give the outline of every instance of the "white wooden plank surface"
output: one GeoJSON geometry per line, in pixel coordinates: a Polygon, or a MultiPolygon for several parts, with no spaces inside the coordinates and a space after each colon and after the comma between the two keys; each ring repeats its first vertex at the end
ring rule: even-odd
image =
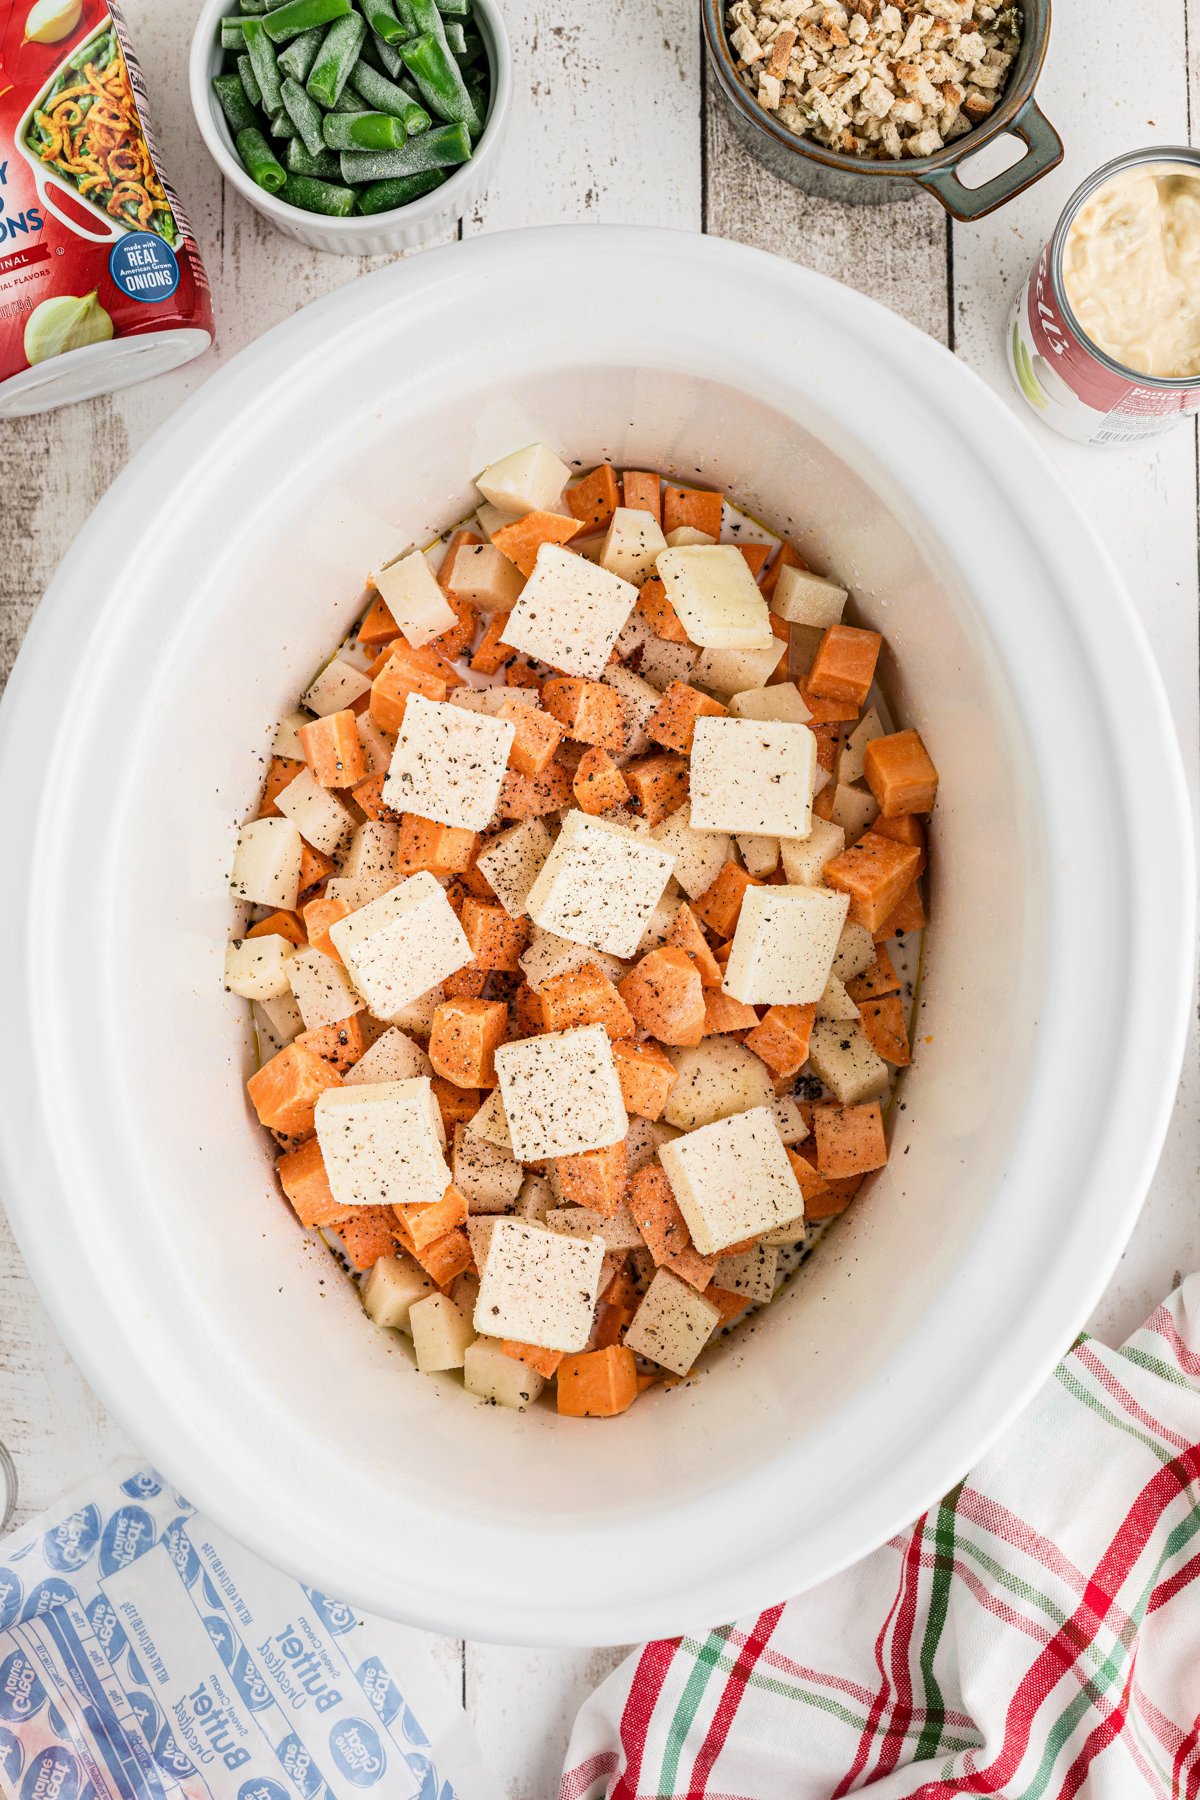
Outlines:
{"type": "MultiPolygon", "coordinates": [[[[569,221],[616,221],[707,229],[809,264],[879,298],[955,350],[1008,398],[999,334],[1008,301],[1074,183],[1111,154],[1145,141],[1186,141],[1190,121],[1184,0],[1147,0],[1133,13],[1113,0],[1059,9],[1041,97],[1069,144],[1066,167],[986,223],[952,229],[935,203],[851,210],[801,196],[762,170],[737,144],[712,92],[703,99],[700,27],[692,0],[511,0],[506,10],[519,70],[509,142],[493,188],[463,233],[569,221]]],[[[127,0],[126,9],[152,93],[164,155],[183,191],[213,279],[220,351],[187,370],[55,416],[53,456],[46,456],[44,419],[0,427],[0,680],[6,675],[38,597],[71,538],[132,451],[220,361],[308,300],[355,278],[372,263],[318,256],[273,233],[236,195],[223,190],[190,118],[184,73],[194,7],[183,0],[127,0]]],[[[1154,449],[1119,455],[1079,450],[1058,440],[1024,415],[1042,448],[1059,464],[1125,573],[1164,670],[1195,793],[1197,789],[1197,465],[1194,433],[1184,430],[1154,449]]],[[[21,1479],[21,1517],[129,1447],[66,1356],[22,1267],[0,1213],[0,1434],[13,1450],[21,1479]]],[[[574,1707],[617,1658],[613,1651],[548,1652],[430,1640],[441,1668],[462,1693],[485,1747],[515,1800],[550,1800],[574,1707]]],[[[1200,1209],[1195,1205],[1200,1088],[1192,1055],[1165,1159],[1145,1214],[1094,1324],[1107,1337],[1125,1333],[1181,1269],[1200,1266],[1200,1209]]],[[[1193,43],[1200,41],[1200,0],[1189,0],[1193,43]]]]}

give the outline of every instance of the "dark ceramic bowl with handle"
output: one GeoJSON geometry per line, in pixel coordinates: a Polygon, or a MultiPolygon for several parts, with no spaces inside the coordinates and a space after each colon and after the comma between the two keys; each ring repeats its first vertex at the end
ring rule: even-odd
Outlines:
{"type": "Polygon", "coordinates": [[[701,0],[707,47],[719,88],[740,140],[768,169],[797,188],[827,198],[858,204],[885,203],[914,198],[922,190],[931,192],[954,218],[968,222],[985,216],[1031,186],[1063,160],[1063,143],[1032,97],[1044,60],[1050,32],[1051,0],[1020,0],[1024,23],[1021,43],[1007,84],[993,113],[969,132],[929,156],[894,162],[840,153],[786,128],[772,112],[762,106],[740,78],[725,26],[723,0],[701,0]],[[975,187],[960,179],[958,168],[985,144],[1009,134],[1025,144],[1024,155],[1015,164],[975,187]]]}

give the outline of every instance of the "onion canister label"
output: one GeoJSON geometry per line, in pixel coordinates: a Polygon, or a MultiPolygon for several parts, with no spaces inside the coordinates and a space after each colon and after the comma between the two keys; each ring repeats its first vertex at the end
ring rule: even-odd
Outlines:
{"type": "Polygon", "coordinates": [[[208,283],[190,224],[156,154],[141,77],[116,0],[0,0],[0,413],[30,411],[119,386],[197,354],[211,341],[212,319],[208,283]],[[130,343],[165,333],[182,334],[156,358],[132,356],[130,343]]]}

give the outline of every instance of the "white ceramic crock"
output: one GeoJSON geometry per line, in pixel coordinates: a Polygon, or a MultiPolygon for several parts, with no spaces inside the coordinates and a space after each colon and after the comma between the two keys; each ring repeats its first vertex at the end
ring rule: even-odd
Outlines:
{"type": "Polygon", "coordinates": [[[303,310],[210,379],[134,461],[81,533],[39,611],[0,714],[8,878],[0,892],[0,990],[6,995],[0,1163],[5,1199],[35,1280],[83,1370],[135,1440],[192,1499],[261,1553],[349,1601],[453,1634],[587,1644],[697,1628],[767,1604],[832,1574],[912,1519],[968,1468],[1066,1348],[1112,1271],[1156,1161],[1175,1087],[1188,1009],[1191,851],[1180,764],[1159,680],[1112,565],[1019,423],[945,351],[876,304],[807,271],[715,239],[619,228],[572,228],[489,237],[389,268],[303,310]],[[694,1380],[604,1424],[481,1408],[450,1381],[417,1376],[403,1342],[372,1328],[326,1254],[300,1234],[275,1188],[269,1151],[242,1096],[250,1056],[244,1006],[221,991],[222,945],[234,918],[226,887],[237,822],[254,806],[274,725],[359,607],[363,571],[468,510],[473,471],[536,438],[582,461],[661,468],[730,490],[852,587],[862,616],[887,634],[894,703],[923,732],[941,771],[925,996],[890,1169],[838,1225],[788,1294],[694,1380]]]}

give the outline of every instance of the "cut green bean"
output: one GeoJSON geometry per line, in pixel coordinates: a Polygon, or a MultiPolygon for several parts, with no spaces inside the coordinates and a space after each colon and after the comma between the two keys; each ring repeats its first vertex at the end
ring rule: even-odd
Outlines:
{"type": "Polygon", "coordinates": [[[405,205],[440,186],[446,179],[445,171],[434,169],[406,177],[376,182],[366,187],[359,195],[359,208],[362,213],[371,215],[392,210],[405,205]]]}
{"type": "Polygon", "coordinates": [[[239,0],[240,12],[244,15],[260,15],[266,10],[266,0],[239,0]]]}
{"type": "Polygon", "coordinates": [[[481,137],[486,124],[489,103],[487,91],[480,79],[476,78],[467,80],[467,90],[474,108],[477,122],[467,128],[473,144],[481,137]]]}
{"type": "Polygon", "coordinates": [[[405,91],[361,59],[348,86],[358,94],[368,109],[392,114],[403,122],[407,134],[414,135],[429,128],[432,122],[425,108],[413,101],[405,91]]]}
{"type": "Polygon", "coordinates": [[[223,50],[243,51],[245,47],[244,28],[244,21],[242,17],[221,18],[219,38],[220,46],[223,50]]]}
{"type": "Polygon", "coordinates": [[[287,172],[279,162],[259,127],[251,126],[239,132],[235,141],[239,156],[255,183],[271,194],[278,193],[287,180],[287,172]]]}
{"type": "Polygon", "coordinates": [[[316,28],[293,39],[279,55],[277,61],[281,73],[302,85],[307,81],[324,35],[322,28],[316,28]]]}
{"type": "Polygon", "coordinates": [[[366,110],[374,110],[369,108],[364,108],[361,98],[356,95],[352,85],[352,81],[348,81],[337,101],[331,111],[342,114],[356,113],[366,110]]]}
{"type": "Polygon", "coordinates": [[[313,178],[289,174],[280,193],[283,200],[304,210],[332,217],[346,217],[355,209],[356,197],[351,188],[313,178]]]}
{"type": "Polygon", "coordinates": [[[312,99],[328,111],[335,107],[358,60],[367,28],[365,20],[358,13],[351,13],[330,26],[323,40],[306,85],[307,91],[312,99]]]}
{"type": "Polygon", "coordinates": [[[407,4],[415,25],[413,36],[427,34],[431,35],[440,42],[444,42],[444,20],[435,0],[407,0],[407,4]]]}
{"type": "Polygon", "coordinates": [[[471,11],[470,0],[436,0],[438,10],[444,15],[460,18],[469,17],[471,11]]]}
{"type": "Polygon", "coordinates": [[[320,109],[304,89],[296,81],[289,77],[282,83],[282,96],[285,109],[310,154],[316,156],[324,146],[322,126],[323,116],[320,109]]]}
{"type": "Polygon", "coordinates": [[[387,43],[374,32],[369,31],[365,40],[358,67],[361,68],[364,62],[386,76],[394,80],[403,73],[403,63],[395,46],[387,43]]]}
{"type": "Polygon", "coordinates": [[[405,29],[407,36],[419,35],[419,27],[412,9],[411,0],[393,0],[396,13],[405,29]]]}
{"type": "Polygon", "coordinates": [[[281,82],[273,45],[265,32],[263,20],[248,18],[244,28],[247,51],[261,95],[260,103],[269,114],[276,114],[282,109],[281,82]]]}
{"type": "Polygon", "coordinates": [[[352,185],[374,183],[422,173],[431,169],[453,166],[467,161],[471,153],[469,134],[463,124],[447,124],[425,133],[411,140],[398,150],[374,152],[347,151],[340,154],[342,180],[352,185]]]}
{"type": "Polygon", "coordinates": [[[263,103],[262,91],[255,76],[252,63],[248,54],[243,54],[236,59],[237,72],[246,98],[251,107],[256,109],[261,107],[263,103]]]}
{"type": "Polygon", "coordinates": [[[352,10],[351,0],[286,0],[286,3],[268,12],[264,20],[264,29],[274,43],[283,43],[309,30],[330,24],[351,14],[352,10]]]}
{"type": "Polygon", "coordinates": [[[255,126],[259,122],[238,74],[225,74],[214,77],[212,84],[231,132],[235,137],[239,131],[255,126]]]}
{"type": "Polygon", "coordinates": [[[288,141],[284,158],[288,173],[340,182],[340,168],[337,154],[327,149],[322,149],[318,155],[312,156],[298,136],[288,141]]]}
{"type": "Polygon", "coordinates": [[[481,122],[462,75],[443,41],[427,33],[403,44],[401,54],[406,66],[416,83],[423,101],[432,113],[447,121],[478,129],[481,122]]]}
{"type": "Polygon", "coordinates": [[[463,34],[464,44],[463,56],[466,61],[471,62],[485,59],[485,47],[482,39],[477,32],[465,29],[463,34]]]}
{"type": "Polygon", "coordinates": [[[360,112],[351,114],[331,113],[325,115],[321,125],[326,146],[334,150],[397,150],[405,144],[407,134],[401,121],[391,113],[375,112],[360,112]]]}
{"type": "Polygon", "coordinates": [[[448,19],[444,23],[444,30],[447,46],[456,58],[464,58],[466,53],[465,35],[462,26],[456,20],[448,19]]]}
{"type": "Polygon", "coordinates": [[[373,32],[388,44],[403,40],[408,34],[403,23],[397,16],[391,0],[359,0],[359,6],[373,32]]]}
{"type": "Polygon", "coordinates": [[[297,135],[295,126],[286,110],[282,108],[278,112],[270,116],[269,123],[272,136],[281,140],[291,140],[297,135]]]}

